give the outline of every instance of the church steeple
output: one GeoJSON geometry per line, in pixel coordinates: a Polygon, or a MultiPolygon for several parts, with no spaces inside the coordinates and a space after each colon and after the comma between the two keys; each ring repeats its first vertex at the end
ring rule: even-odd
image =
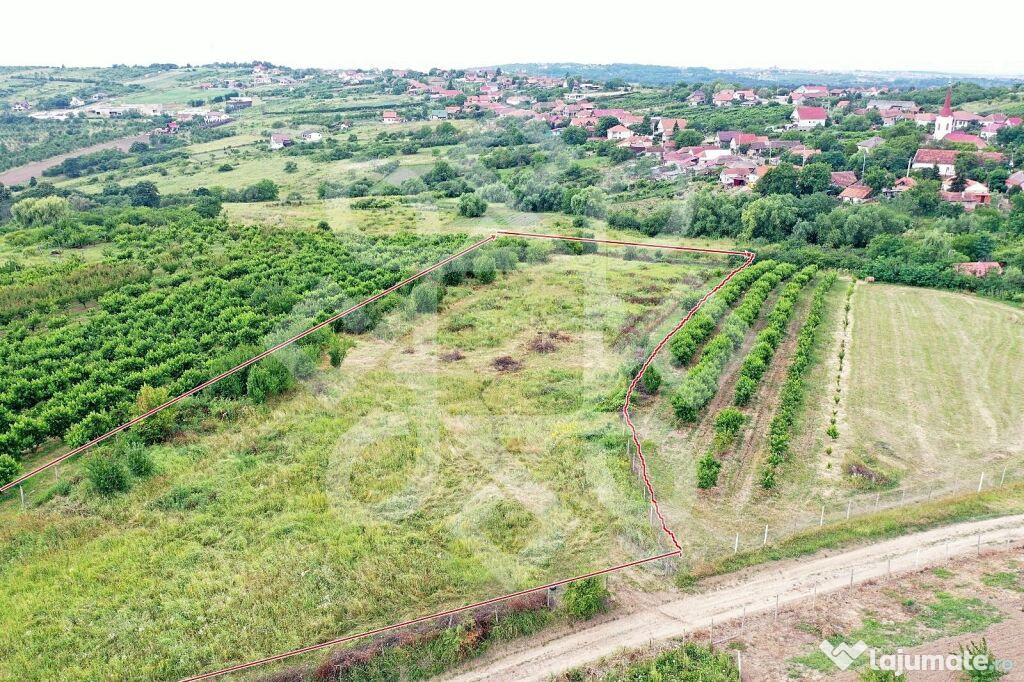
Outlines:
{"type": "Polygon", "coordinates": [[[943,106],[936,118],[933,139],[937,140],[941,140],[952,132],[954,121],[951,102],[951,85],[947,90],[943,106]]]}

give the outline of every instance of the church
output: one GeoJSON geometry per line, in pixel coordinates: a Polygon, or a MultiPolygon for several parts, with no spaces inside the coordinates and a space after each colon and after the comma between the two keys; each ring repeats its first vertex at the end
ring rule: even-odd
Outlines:
{"type": "Polygon", "coordinates": [[[954,128],[954,118],[951,106],[951,87],[948,87],[943,106],[940,112],[935,119],[935,125],[933,135],[933,140],[941,140],[952,132],[954,128]]]}

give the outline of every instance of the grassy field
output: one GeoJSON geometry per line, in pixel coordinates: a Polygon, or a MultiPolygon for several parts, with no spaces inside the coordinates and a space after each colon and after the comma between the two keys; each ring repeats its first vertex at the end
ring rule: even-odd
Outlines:
{"type": "Polygon", "coordinates": [[[265,407],[242,407],[233,424],[211,418],[208,433],[186,433],[153,450],[158,474],[113,499],[98,498],[81,479],[80,464],[67,466],[61,476],[72,484],[54,494],[45,480],[28,489],[28,514],[9,496],[0,509],[0,591],[10,597],[0,615],[0,629],[20,643],[0,651],[0,679],[170,679],[267,654],[649,554],[661,547],[646,519],[646,502],[625,458],[619,417],[594,406],[620,384],[619,369],[632,345],[623,342],[623,329],[635,319],[679,312],[678,300],[718,271],[706,266],[637,262],[597,255],[557,258],[546,264],[524,268],[488,287],[456,286],[438,316],[396,312],[371,336],[359,337],[340,369],[320,371],[293,395],[265,407]],[[649,289],[643,299],[630,296],[639,280],[649,289]]]}
{"type": "Polygon", "coordinates": [[[896,475],[951,477],[961,470],[973,470],[987,464],[1020,461],[1024,448],[1024,421],[1020,418],[1024,399],[1024,386],[1017,378],[1024,376],[1024,313],[1009,306],[955,293],[878,284],[859,284],[852,299],[848,386],[838,444],[849,457],[875,463],[896,475]]]}

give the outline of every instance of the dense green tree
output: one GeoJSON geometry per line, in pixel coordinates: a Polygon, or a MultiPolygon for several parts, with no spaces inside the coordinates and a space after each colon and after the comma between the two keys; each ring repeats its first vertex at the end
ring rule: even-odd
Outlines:
{"type": "Polygon", "coordinates": [[[785,194],[798,195],[798,172],[792,164],[786,163],[781,163],[768,170],[755,186],[758,193],[762,195],[785,194]]]}
{"type": "Polygon", "coordinates": [[[832,169],[828,164],[822,163],[811,163],[800,169],[797,181],[797,189],[800,194],[809,194],[826,192],[831,187],[831,175],[832,169]]]}
{"type": "Polygon", "coordinates": [[[484,215],[487,209],[487,202],[476,193],[469,193],[461,196],[458,205],[458,215],[472,218],[484,215]]]}

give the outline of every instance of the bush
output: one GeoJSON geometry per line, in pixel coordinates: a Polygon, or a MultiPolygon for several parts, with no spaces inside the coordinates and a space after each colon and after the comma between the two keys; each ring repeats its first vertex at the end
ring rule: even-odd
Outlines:
{"type": "Polygon", "coordinates": [[[653,395],[658,391],[662,382],[662,377],[659,371],[653,365],[648,367],[648,368],[642,376],[640,384],[642,387],[645,393],[653,395]]]}
{"type": "Polygon", "coordinates": [[[8,455],[0,455],[0,486],[5,485],[16,479],[21,474],[21,467],[17,461],[12,457],[8,455]]]}
{"type": "Polygon", "coordinates": [[[462,194],[458,204],[458,215],[465,217],[476,217],[483,216],[487,208],[487,202],[476,193],[462,194]]]}
{"type": "Polygon", "coordinates": [[[570,616],[582,620],[587,620],[591,618],[603,609],[608,593],[599,577],[590,577],[570,583],[567,587],[564,598],[565,607],[570,616]]]}
{"type": "Polygon", "coordinates": [[[746,416],[736,408],[724,408],[716,415],[715,422],[715,429],[716,433],[721,433],[733,437],[739,433],[739,431],[746,422],[746,416]]]}
{"type": "Polygon", "coordinates": [[[697,483],[699,488],[704,489],[708,489],[717,485],[718,478],[722,465],[711,452],[707,452],[698,462],[697,467],[697,483]]]}
{"type": "Polygon", "coordinates": [[[151,476],[155,469],[155,466],[147,449],[142,443],[129,443],[121,449],[120,455],[128,469],[135,476],[141,478],[151,476]]]}
{"type": "Polygon", "coordinates": [[[483,284],[490,284],[495,280],[497,271],[495,259],[489,255],[479,255],[472,263],[474,278],[483,284]]]}
{"type": "Polygon", "coordinates": [[[104,451],[95,454],[85,462],[86,475],[96,491],[105,496],[111,496],[119,492],[126,492],[130,487],[130,480],[125,466],[108,452],[104,451]]]}
{"type": "Polygon", "coordinates": [[[548,261],[552,250],[550,245],[544,242],[538,241],[530,241],[526,247],[526,261],[532,264],[543,263],[548,261]]]}
{"type": "Polygon", "coordinates": [[[246,386],[247,395],[255,402],[262,403],[269,397],[280,394],[289,389],[293,384],[294,380],[290,371],[278,358],[272,356],[263,359],[250,368],[246,386]]]}
{"type": "MultiPolygon", "coordinates": [[[[172,432],[175,422],[175,405],[153,415],[132,427],[132,431],[146,444],[151,444],[159,442],[166,438],[172,432]]],[[[144,414],[168,401],[171,396],[169,390],[165,387],[154,388],[144,384],[139,391],[136,402],[136,415],[144,414]]]]}
{"type": "Polygon", "coordinates": [[[420,283],[413,289],[412,296],[416,311],[420,313],[429,313],[436,312],[443,297],[443,289],[436,281],[428,280],[420,283]]]}

